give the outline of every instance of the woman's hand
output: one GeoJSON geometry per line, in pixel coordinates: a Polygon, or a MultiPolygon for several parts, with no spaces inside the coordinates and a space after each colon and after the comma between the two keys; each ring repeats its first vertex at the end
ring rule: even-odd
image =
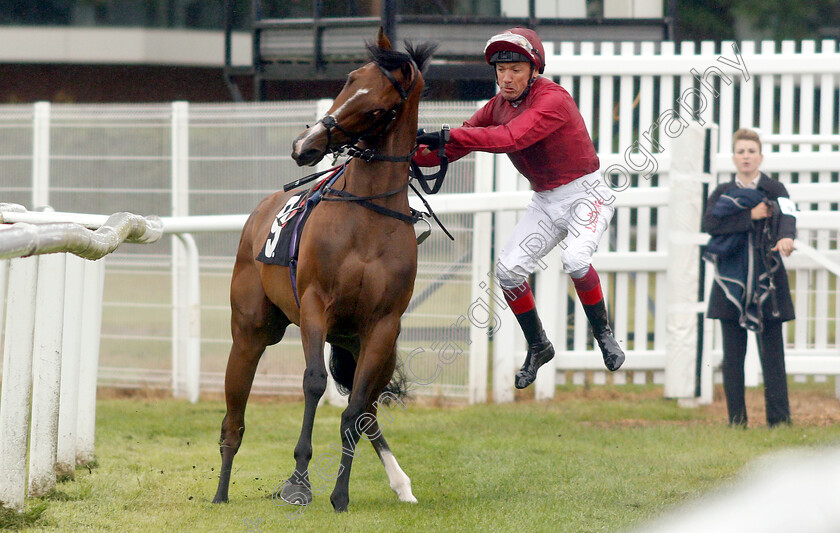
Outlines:
{"type": "Polygon", "coordinates": [[[793,239],[789,238],[781,238],[776,244],[772,251],[779,251],[782,255],[786,257],[790,255],[794,250],[794,243],[793,239]]]}
{"type": "Polygon", "coordinates": [[[769,215],[769,210],[767,204],[762,202],[751,209],[751,220],[757,220],[767,218],[769,215]]]}

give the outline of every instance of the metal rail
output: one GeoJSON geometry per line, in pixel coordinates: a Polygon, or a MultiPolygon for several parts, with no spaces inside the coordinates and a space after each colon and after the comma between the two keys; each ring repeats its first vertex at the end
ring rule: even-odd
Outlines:
{"type": "MultiPolygon", "coordinates": [[[[145,217],[125,212],[111,214],[96,231],[72,222],[60,222],[37,224],[18,222],[6,227],[0,227],[0,259],[64,252],[72,253],[83,258],[93,260],[99,259],[117,249],[123,242],[138,243],[152,243],[157,241],[163,236],[163,224],[160,218],[156,216],[145,217]]],[[[0,204],[0,223],[4,223],[10,214],[26,212],[23,207],[12,204],[0,204]]]]}

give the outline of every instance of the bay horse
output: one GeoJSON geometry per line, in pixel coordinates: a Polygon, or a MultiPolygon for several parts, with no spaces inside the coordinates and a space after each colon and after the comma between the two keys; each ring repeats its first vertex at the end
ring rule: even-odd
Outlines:
{"type": "Polygon", "coordinates": [[[368,437],[385,468],[391,488],[403,502],[416,502],[408,476],[401,469],[383,437],[375,416],[381,395],[388,393],[397,362],[396,344],[402,316],[412,296],[417,266],[417,245],[407,193],[410,160],[416,148],[419,103],[424,83],[422,73],[436,46],[429,42],[415,47],[406,42],[406,53],[395,51],[380,28],[375,45],[367,45],[372,61],[351,73],[327,114],[294,141],[292,156],[299,166],[317,164],[327,153],[349,150],[351,158],[344,172],[312,210],[301,234],[295,288],[288,267],[266,264],[255,260],[267,239],[273,222],[292,194],[279,192],[264,198],[244,224],[231,281],[232,344],[225,376],[226,413],[221,426],[220,450],[222,463],[215,503],[227,502],[232,463],[241,443],[245,428],[244,413],[257,366],[266,346],[280,342],[289,323],[299,324],[306,366],[302,381],[305,403],[301,434],[294,450],[295,470],[283,487],[280,497],[289,504],[306,505],[313,500],[308,468],[312,455],[311,440],[316,407],[328,384],[324,354],[325,341],[332,345],[330,368],[337,383],[351,392],[340,422],[342,452],[331,503],[338,513],[347,510],[349,477],[356,443],[362,434],[368,437]]]}

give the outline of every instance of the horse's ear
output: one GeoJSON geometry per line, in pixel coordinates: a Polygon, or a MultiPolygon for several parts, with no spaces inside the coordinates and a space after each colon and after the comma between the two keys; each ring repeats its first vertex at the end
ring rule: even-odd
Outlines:
{"type": "Polygon", "coordinates": [[[407,80],[411,78],[412,70],[413,70],[411,64],[412,63],[407,63],[403,65],[402,64],[401,70],[403,77],[407,80]]]}
{"type": "Polygon", "coordinates": [[[379,31],[377,37],[377,44],[378,48],[385,50],[392,50],[392,46],[390,41],[384,32],[384,30],[380,25],[379,31]]]}

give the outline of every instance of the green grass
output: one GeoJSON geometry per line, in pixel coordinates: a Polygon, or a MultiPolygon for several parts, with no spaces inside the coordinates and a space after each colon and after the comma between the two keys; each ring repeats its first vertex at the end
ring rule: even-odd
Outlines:
{"type": "Polygon", "coordinates": [[[27,507],[24,512],[20,513],[12,509],[0,507],[0,529],[21,529],[34,524],[38,521],[49,505],[42,501],[27,507]]]}
{"type": "MultiPolygon", "coordinates": [[[[400,503],[388,487],[386,475],[370,445],[363,441],[352,469],[349,513],[335,515],[328,500],[333,484],[312,476],[316,499],[298,518],[288,518],[297,508],[275,505],[267,496],[290,474],[294,466],[292,453],[300,427],[303,404],[256,400],[248,408],[245,441],[235,461],[229,504],[211,505],[220,463],[217,442],[224,405],[215,399],[194,405],[182,401],[133,398],[100,400],[97,423],[97,468],[78,470],[75,481],[61,483],[49,497],[28,501],[28,527],[35,531],[397,531],[525,531],[614,532],[639,524],[731,480],[748,462],[772,451],[794,447],[818,447],[840,442],[840,427],[806,417],[794,426],[770,430],[761,426],[761,414],[751,410],[751,428],[746,431],[727,428],[720,402],[700,409],[684,409],[663,398],[661,386],[560,387],[557,401],[541,403],[522,400],[513,404],[440,407],[410,403],[404,411],[392,406],[390,422],[381,417],[382,427],[399,462],[411,479],[418,505],[400,503]]],[[[330,443],[338,445],[339,408],[319,407],[314,433],[314,458],[329,451],[330,443]]],[[[792,402],[796,421],[799,407],[817,397],[830,406],[834,383],[793,385],[792,402]]],[[[760,400],[758,391],[752,391],[751,401],[760,400]]]]}

